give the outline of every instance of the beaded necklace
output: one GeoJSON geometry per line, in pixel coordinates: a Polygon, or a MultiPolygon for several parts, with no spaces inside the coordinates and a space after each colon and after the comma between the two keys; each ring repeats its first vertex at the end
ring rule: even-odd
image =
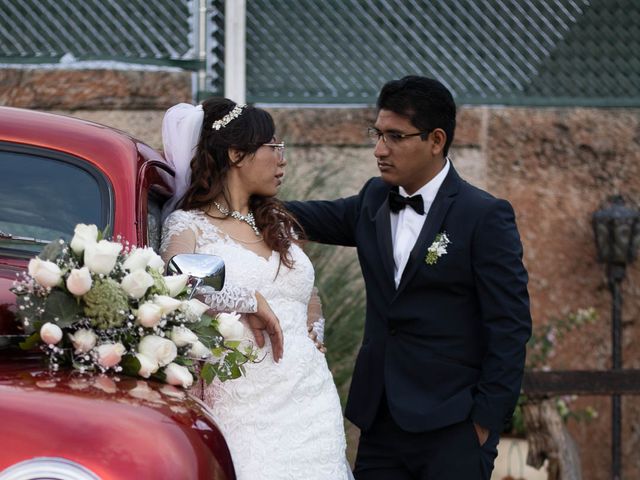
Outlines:
{"type": "Polygon", "coordinates": [[[225,207],[214,201],[213,203],[215,207],[219,210],[221,214],[227,217],[229,216],[237,220],[248,224],[253,230],[256,236],[261,236],[260,232],[256,225],[254,215],[250,210],[246,215],[241,214],[238,210],[230,211],[225,207]]]}

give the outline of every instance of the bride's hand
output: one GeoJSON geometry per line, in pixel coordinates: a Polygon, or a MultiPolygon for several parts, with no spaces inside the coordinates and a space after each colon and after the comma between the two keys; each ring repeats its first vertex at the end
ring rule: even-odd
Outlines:
{"type": "Polygon", "coordinates": [[[274,360],[277,362],[282,358],[283,352],[283,335],[278,318],[274,313],[265,298],[258,292],[256,292],[257,308],[257,312],[247,315],[248,324],[255,338],[256,342],[259,347],[263,347],[265,343],[264,336],[264,330],[268,334],[271,342],[274,360]]]}

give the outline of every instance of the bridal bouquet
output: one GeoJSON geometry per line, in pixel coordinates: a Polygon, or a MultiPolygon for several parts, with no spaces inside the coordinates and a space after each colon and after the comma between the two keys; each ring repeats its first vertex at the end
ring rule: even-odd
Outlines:
{"type": "Polygon", "coordinates": [[[104,373],[109,371],[147,378],[153,377],[170,384],[189,388],[197,375],[209,384],[216,376],[222,381],[242,376],[245,362],[256,360],[254,348],[232,340],[241,326],[238,315],[221,313],[214,317],[205,314],[210,307],[196,299],[189,299],[190,288],[188,275],[163,276],[164,262],[151,248],[132,248],[126,243],[107,240],[95,225],[78,224],[70,244],[62,240],[50,243],[37,257],[30,260],[28,270],[14,284],[11,290],[17,295],[17,315],[29,336],[20,346],[25,349],[39,348],[47,355],[50,371],[58,371],[61,365],[68,365],[80,372],[104,373]]]}

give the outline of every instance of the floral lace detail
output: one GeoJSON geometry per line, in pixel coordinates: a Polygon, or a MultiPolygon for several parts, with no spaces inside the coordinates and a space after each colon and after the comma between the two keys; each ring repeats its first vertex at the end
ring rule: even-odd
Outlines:
{"type": "MultiPolygon", "coordinates": [[[[238,480],[251,480],[262,478],[273,480],[344,480],[352,478],[345,455],[346,444],[340,402],[326,359],[307,335],[307,307],[314,282],[314,271],[309,259],[297,245],[292,246],[290,252],[295,266],[291,269],[279,264],[279,254],[273,253],[267,260],[237,243],[217,228],[200,212],[176,211],[167,219],[165,241],[172,229],[191,228],[196,234],[196,252],[217,254],[225,260],[227,284],[261,292],[279,319],[284,335],[284,356],[277,365],[273,360],[269,339],[265,337],[265,346],[260,352],[261,362],[246,365],[246,375],[236,380],[222,383],[215,381],[208,387],[198,386],[192,391],[203,398],[224,435],[232,455],[238,480]]],[[[255,342],[252,333],[245,324],[243,342],[255,342]]]]}
{"type": "MultiPolygon", "coordinates": [[[[225,285],[221,291],[208,290],[201,293],[205,294],[201,299],[214,310],[219,312],[226,311],[226,312],[235,311],[241,313],[252,313],[257,311],[257,301],[254,290],[225,282],[225,285]]],[[[176,210],[164,221],[161,248],[161,253],[166,252],[169,247],[171,239],[175,236],[187,230],[192,230],[196,237],[196,248],[194,253],[199,253],[199,246],[206,243],[206,239],[201,239],[199,229],[193,220],[193,213],[176,210]]],[[[209,231],[208,239],[211,239],[209,231]]]]}
{"type": "Polygon", "coordinates": [[[203,295],[200,299],[215,311],[220,312],[230,312],[234,311],[240,313],[252,313],[257,311],[257,300],[254,291],[239,286],[225,285],[221,291],[217,291],[210,289],[198,291],[203,295]]]}

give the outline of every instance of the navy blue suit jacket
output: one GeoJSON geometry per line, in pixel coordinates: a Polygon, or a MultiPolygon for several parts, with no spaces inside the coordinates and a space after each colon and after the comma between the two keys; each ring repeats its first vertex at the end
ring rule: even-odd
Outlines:
{"type": "Polygon", "coordinates": [[[366,286],[367,308],[363,342],[356,360],[345,416],[361,429],[367,430],[374,420],[381,396],[385,391],[391,415],[404,431],[419,432],[436,429],[471,418],[478,424],[499,432],[512,413],[520,391],[525,359],[525,346],[531,332],[526,270],[522,263],[522,248],[512,208],[508,202],[496,198],[462,180],[452,166],[435,199],[397,288],[395,284],[389,208],[387,199],[390,186],[378,178],[369,179],[358,195],[333,201],[288,202],[287,206],[300,222],[310,240],[324,243],[356,247],[366,286]],[[446,254],[430,265],[425,262],[428,248],[443,231],[451,241],[446,254]]]}

